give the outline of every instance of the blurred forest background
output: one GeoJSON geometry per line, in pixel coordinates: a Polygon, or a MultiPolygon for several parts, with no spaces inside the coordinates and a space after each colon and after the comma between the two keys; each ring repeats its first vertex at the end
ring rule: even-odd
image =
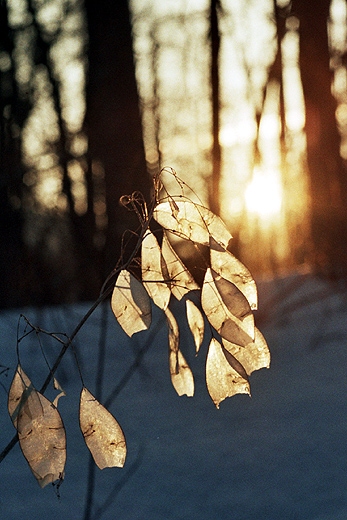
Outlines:
{"type": "Polygon", "coordinates": [[[222,216],[234,237],[233,252],[258,276],[308,266],[323,275],[338,278],[347,276],[347,74],[346,70],[347,28],[346,0],[164,0],[0,0],[0,264],[2,281],[0,307],[66,302],[96,298],[107,273],[114,267],[121,251],[121,238],[126,228],[137,229],[135,217],[118,203],[121,196],[139,189],[149,201],[151,194],[151,176],[163,167],[173,167],[212,210],[222,216]]]}

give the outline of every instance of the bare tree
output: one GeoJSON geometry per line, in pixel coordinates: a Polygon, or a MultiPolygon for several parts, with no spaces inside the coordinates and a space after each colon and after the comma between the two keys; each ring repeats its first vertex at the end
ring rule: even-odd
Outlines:
{"type": "Polygon", "coordinates": [[[105,174],[106,208],[108,221],[105,248],[107,255],[105,262],[106,271],[112,268],[120,252],[120,239],[126,229],[131,228],[132,216],[119,206],[119,200],[122,195],[138,190],[145,194],[149,194],[149,179],[145,160],[141,120],[133,54],[129,7],[127,0],[116,1],[110,0],[103,0],[97,3],[91,0],[86,0],[89,38],[89,73],[87,91],[87,111],[86,126],[89,139],[89,154],[93,161],[100,161],[105,174]]]}
{"type": "Polygon", "coordinates": [[[212,176],[209,197],[209,206],[216,214],[220,214],[220,189],[221,167],[221,147],[219,139],[220,123],[220,96],[219,73],[219,61],[220,39],[218,16],[221,8],[220,4],[220,0],[211,0],[210,9],[210,32],[211,54],[211,80],[212,102],[212,135],[213,139],[212,150],[212,176]]]}
{"type": "Polygon", "coordinates": [[[312,202],[312,236],[314,243],[314,255],[313,262],[317,269],[333,276],[347,275],[347,176],[346,167],[340,155],[340,137],[337,127],[335,113],[337,105],[332,93],[332,71],[330,67],[331,54],[329,48],[327,25],[329,16],[330,0],[317,2],[310,0],[304,2],[293,0],[292,11],[300,20],[300,68],[305,100],[306,116],[307,156],[312,202]]]}
{"type": "Polygon", "coordinates": [[[20,131],[27,116],[30,106],[29,101],[20,97],[18,92],[13,64],[11,57],[14,45],[13,34],[8,25],[8,11],[6,2],[2,0],[0,4],[0,51],[1,55],[0,76],[0,238],[0,269],[2,278],[5,282],[0,293],[0,307],[12,306],[17,304],[21,295],[20,267],[23,253],[21,200],[23,168],[20,159],[21,137],[20,131]]]}

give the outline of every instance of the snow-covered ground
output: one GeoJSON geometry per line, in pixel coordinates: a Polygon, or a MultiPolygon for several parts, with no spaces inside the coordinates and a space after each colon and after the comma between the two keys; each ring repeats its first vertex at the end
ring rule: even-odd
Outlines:
{"type": "MultiPolygon", "coordinates": [[[[97,310],[81,331],[76,342],[76,350],[82,369],[85,384],[92,393],[96,393],[98,373],[103,382],[101,400],[117,418],[127,437],[128,454],[124,469],[97,469],[90,475],[89,456],[78,426],[78,402],[81,384],[72,353],[68,352],[56,376],[68,395],[60,399],[59,408],[67,430],[68,453],[65,479],[58,498],[52,485],[40,489],[17,445],[0,465],[0,518],[6,520],[81,519],[108,520],[209,520],[220,519],[245,520],[345,520],[347,516],[347,289],[307,275],[296,275],[259,283],[260,311],[256,311],[256,323],[267,339],[272,355],[271,370],[260,370],[251,376],[252,399],[243,394],[227,399],[216,409],[206,390],[204,379],[204,359],[206,344],[198,358],[194,357],[187,330],[183,330],[182,336],[191,352],[185,352],[195,374],[196,390],[194,398],[178,397],[171,385],[168,370],[166,328],[158,314],[150,330],[128,340],[109,311],[97,310]],[[100,334],[107,329],[105,360],[99,359],[100,334]]],[[[0,376],[0,451],[15,433],[7,412],[7,393],[16,364],[16,333],[19,311],[9,311],[0,313],[1,349],[0,364],[11,369],[0,376]]],[[[86,305],[37,310],[25,309],[24,314],[35,324],[49,331],[70,333],[86,310],[86,305]]],[[[20,344],[20,357],[23,368],[38,389],[47,372],[37,338],[31,335],[20,344]]],[[[52,360],[61,347],[42,338],[47,357],[52,360]]]]}

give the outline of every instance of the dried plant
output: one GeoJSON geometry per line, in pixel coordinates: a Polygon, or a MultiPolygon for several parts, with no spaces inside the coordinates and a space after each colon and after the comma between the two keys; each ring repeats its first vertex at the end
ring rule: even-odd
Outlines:
{"type": "MultiPolygon", "coordinates": [[[[58,409],[58,399],[63,393],[55,377],[56,370],[80,329],[100,303],[111,295],[111,307],[115,317],[124,332],[130,337],[140,331],[150,329],[153,304],[161,309],[168,328],[169,370],[172,383],[178,395],[194,396],[194,376],[181,350],[178,321],[170,307],[171,299],[182,302],[197,356],[204,338],[209,342],[206,363],[206,382],[208,391],[217,409],[223,400],[238,393],[250,394],[249,375],[254,371],[270,365],[270,355],[265,339],[255,326],[253,312],[257,307],[257,291],[255,282],[248,270],[228,249],[232,237],[222,220],[201,204],[192,201],[186,194],[188,188],[173,170],[168,170],[175,178],[180,189],[180,195],[171,196],[166,190],[159,175],[154,178],[154,194],[152,204],[148,207],[139,192],[121,198],[122,204],[137,213],[140,224],[136,245],[125,261],[126,242],[124,238],[122,256],[103,285],[100,296],[83,318],[69,337],[47,332],[31,324],[28,319],[22,316],[28,328],[22,336],[17,338],[17,352],[20,341],[31,332],[49,334],[63,346],[40,391],[35,389],[19,362],[9,391],[8,410],[17,434],[0,456],[0,462],[18,441],[33,473],[41,487],[63,479],[66,456],[66,438],[64,425],[58,409]],[[202,246],[209,249],[209,258],[204,267],[203,283],[201,288],[175,251],[170,241],[170,234],[192,243],[198,249],[202,246]],[[60,393],[52,403],[43,395],[51,381],[60,393]],[[151,231],[153,218],[162,230],[151,231]],[[197,305],[197,294],[201,299],[197,305]]],[[[123,466],[126,458],[126,444],[123,431],[114,417],[90,392],[84,384],[81,370],[78,364],[81,380],[79,423],[86,444],[99,468],[123,466]]]]}

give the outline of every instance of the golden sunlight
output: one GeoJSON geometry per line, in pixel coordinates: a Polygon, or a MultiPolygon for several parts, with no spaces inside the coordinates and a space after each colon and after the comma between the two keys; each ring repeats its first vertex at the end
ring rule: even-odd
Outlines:
{"type": "MultiPolygon", "coordinates": [[[[294,16],[288,17],[283,33],[277,35],[274,3],[270,0],[252,0],[248,2],[224,0],[223,13],[219,18],[220,42],[219,68],[220,86],[219,143],[221,147],[221,167],[219,183],[221,217],[239,237],[239,246],[244,256],[247,247],[252,243],[252,254],[246,259],[250,264],[254,263],[254,252],[259,248],[261,269],[285,262],[290,256],[291,233],[300,229],[305,236],[308,202],[308,188],[305,155],[305,111],[299,64],[299,20],[294,16]],[[282,57],[281,69],[273,65],[276,56],[282,57]],[[279,44],[281,55],[277,54],[279,44]]],[[[211,144],[202,137],[211,133],[211,94],[205,79],[210,77],[209,14],[206,0],[195,0],[193,11],[181,10],[181,2],[177,2],[175,16],[162,0],[131,0],[137,76],[143,114],[146,155],[151,167],[160,165],[173,167],[188,184],[193,185],[204,203],[208,200],[209,186],[211,179],[211,144]]],[[[332,21],[346,19],[341,13],[344,0],[332,0],[332,21]]],[[[341,28],[330,27],[334,42],[343,40],[341,28]]],[[[347,76],[340,71],[335,85],[345,86],[347,76]]],[[[342,107],[338,112],[340,124],[344,124],[345,111],[342,107]]],[[[289,0],[277,0],[277,5],[284,8],[290,4],[289,0]]]]}
{"type": "MultiPolygon", "coordinates": [[[[85,114],[85,83],[86,65],[84,57],[86,38],[86,32],[83,7],[78,0],[70,0],[69,8],[65,13],[59,0],[35,3],[34,13],[30,13],[25,1],[11,0],[9,4],[9,22],[12,29],[22,26],[26,28],[18,33],[15,46],[14,59],[16,74],[19,90],[25,92],[32,91],[33,106],[23,128],[22,151],[25,165],[35,172],[33,192],[39,209],[66,209],[66,199],[62,192],[62,171],[57,166],[60,160],[56,152],[56,145],[65,127],[69,146],[71,141],[71,154],[77,159],[68,165],[69,174],[71,178],[75,209],[78,214],[83,214],[86,209],[86,191],[83,167],[76,162],[87,150],[87,142],[81,131],[85,114]],[[33,38],[34,33],[30,24],[34,15],[42,33],[50,42],[50,67],[42,63],[36,66],[33,60],[33,49],[36,44],[33,38]],[[52,93],[53,88],[52,77],[59,92],[62,121],[59,121],[52,93]]],[[[0,56],[2,70],[6,65],[6,56],[0,56]]]]}
{"type": "Polygon", "coordinates": [[[50,209],[57,208],[61,206],[60,202],[60,198],[62,183],[62,173],[60,168],[56,167],[49,170],[40,175],[40,179],[35,187],[35,191],[36,199],[39,201],[43,208],[50,209]]]}
{"type": "Polygon", "coordinates": [[[256,214],[264,220],[271,219],[280,213],[282,205],[282,188],[280,180],[280,176],[278,172],[271,172],[255,168],[253,178],[246,188],[245,197],[246,208],[251,213],[256,214]]]}

